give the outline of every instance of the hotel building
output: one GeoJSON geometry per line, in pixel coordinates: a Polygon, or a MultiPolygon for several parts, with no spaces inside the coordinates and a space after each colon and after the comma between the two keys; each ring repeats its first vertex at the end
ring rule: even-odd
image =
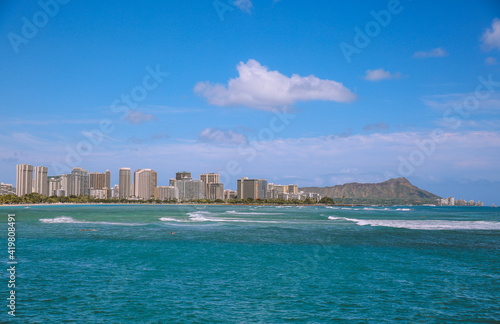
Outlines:
{"type": "Polygon", "coordinates": [[[16,165],[16,194],[20,197],[32,193],[33,173],[33,166],[26,164],[16,165]]]}
{"type": "Polygon", "coordinates": [[[38,166],[34,168],[34,183],[33,192],[35,192],[45,196],[49,196],[48,183],[48,168],[43,166],[38,166]]]}
{"type": "Polygon", "coordinates": [[[237,180],[237,195],[238,199],[249,199],[247,198],[256,199],[267,199],[267,189],[268,183],[266,179],[249,179],[246,177],[237,180]]]}
{"type": "Polygon", "coordinates": [[[157,174],[154,170],[148,169],[140,169],[134,172],[134,194],[136,198],[141,198],[145,200],[148,200],[154,197],[155,189],[157,186],[157,174]]]}
{"type": "Polygon", "coordinates": [[[131,169],[129,168],[120,168],[119,171],[119,188],[118,186],[119,196],[118,194],[119,199],[128,199],[131,195],[131,169]]]}

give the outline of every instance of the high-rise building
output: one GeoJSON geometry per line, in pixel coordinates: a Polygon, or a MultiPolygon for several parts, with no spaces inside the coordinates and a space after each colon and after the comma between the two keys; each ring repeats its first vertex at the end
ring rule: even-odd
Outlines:
{"type": "Polygon", "coordinates": [[[257,179],[258,181],[258,187],[257,198],[260,199],[267,199],[267,187],[268,181],[265,179],[257,179]]]}
{"type": "Polygon", "coordinates": [[[155,198],[163,201],[168,200],[179,199],[178,189],[173,186],[159,186],[155,188],[155,198]]]}
{"type": "Polygon", "coordinates": [[[134,172],[134,194],[136,198],[141,198],[145,200],[151,199],[154,195],[154,190],[157,185],[157,174],[154,170],[148,169],[140,169],[134,172]]]}
{"type": "Polygon", "coordinates": [[[131,169],[129,168],[120,168],[119,171],[119,199],[128,199],[131,195],[131,169]]]}
{"type": "Polygon", "coordinates": [[[16,165],[16,194],[20,197],[24,195],[32,193],[33,173],[33,166],[26,164],[16,165]]]}
{"type": "Polygon", "coordinates": [[[191,172],[183,171],[179,172],[176,173],[176,179],[174,180],[181,180],[185,178],[191,178],[191,172]]]}
{"type": "Polygon", "coordinates": [[[249,199],[247,198],[256,199],[267,199],[267,180],[263,179],[249,179],[245,177],[237,180],[237,195],[238,199],[249,199]]]}
{"type": "Polygon", "coordinates": [[[88,196],[90,193],[90,180],[88,170],[84,170],[84,169],[80,167],[76,167],[72,169],[71,175],[68,179],[68,184],[69,190],[68,194],[69,196],[73,195],[78,196],[88,196]]]}
{"type": "Polygon", "coordinates": [[[155,195],[155,191],[157,187],[157,172],[153,170],[151,170],[151,179],[150,184],[151,182],[151,190],[150,188],[151,193],[151,197],[156,197],[155,195]]]}
{"type": "Polygon", "coordinates": [[[288,188],[288,193],[291,194],[295,194],[295,195],[299,193],[298,189],[298,185],[295,185],[291,184],[287,186],[288,188]]]}
{"type": "Polygon", "coordinates": [[[48,195],[51,196],[56,195],[55,191],[62,189],[62,181],[61,176],[48,176],[48,195]]]}
{"type": "Polygon", "coordinates": [[[208,194],[206,194],[206,198],[210,200],[219,200],[217,199],[223,200],[224,198],[224,184],[222,183],[209,183],[208,186],[208,194]]]}
{"type": "MultiPolygon", "coordinates": [[[[220,175],[215,173],[207,173],[209,174],[204,174],[200,175],[200,180],[203,181],[205,188],[205,198],[213,200],[209,197],[211,196],[210,185],[211,184],[219,183],[219,179],[220,175]]],[[[223,195],[220,195],[220,198],[215,198],[218,199],[222,199],[223,195]]]]}
{"type": "Polygon", "coordinates": [[[105,188],[109,189],[113,189],[111,187],[110,177],[111,179],[111,174],[109,170],[106,170],[105,175],[106,173],[105,188]]]}
{"type": "Polygon", "coordinates": [[[105,173],[101,173],[95,172],[90,173],[90,188],[93,189],[110,189],[110,173],[108,169],[105,173]]]}
{"type": "Polygon", "coordinates": [[[60,176],[61,184],[61,188],[57,190],[57,191],[56,195],[59,196],[68,196],[69,194],[70,183],[72,182],[72,175],[70,174],[64,174],[60,176]]]}
{"type": "Polygon", "coordinates": [[[194,180],[191,178],[183,178],[179,180],[175,179],[170,179],[170,186],[177,188],[179,197],[180,200],[184,200],[203,199],[205,196],[205,189],[203,181],[199,180],[194,180]]]}
{"type": "Polygon", "coordinates": [[[40,194],[45,196],[49,196],[48,185],[48,168],[43,166],[38,166],[34,168],[34,189],[33,191],[40,194]]]}

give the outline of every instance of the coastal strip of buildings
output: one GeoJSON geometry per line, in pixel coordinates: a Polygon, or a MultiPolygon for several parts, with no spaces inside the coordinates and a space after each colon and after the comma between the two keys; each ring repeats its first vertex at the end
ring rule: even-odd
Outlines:
{"type": "Polygon", "coordinates": [[[442,206],[480,206],[480,207],[484,205],[481,201],[476,202],[472,200],[467,201],[463,199],[454,200],[456,199],[453,197],[449,197],[447,198],[443,198],[437,199],[437,205],[442,206]]]}
{"type": "Polygon", "coordinates": [[[111,172],[107,170],[101,173],[89,171],[77,166],[68,174],[49,176],[47,167],[24,164],[18,164],[16,168],[16,187],[10,184],[0,183],[0,195],[13,194],[21,197],[28,194],[35,193],[45,196],[67,197],[72,196],[88,196],[98,199],[148,200],[152,199],[166,201],[187,201],[204,199],[214,201],[218,200],[225,201],[233,199],[266,199],[301,200],[310,199],[318,202],[321,198],[319,194],[299,192],[298,184],[282,185],[270,183],[265,179],[250,179],[246,177],[237,180],[237,190],[224,189],[224,184],[220,182],[220,175],[216,173],[201,174],[199,179],[193,179],[191,173],[186,171],[177,172],[174,178],[170,179],[168,186],[158,185],[158,175],[156,171],[151,169],[139,169],[133,172],[130,168],[123,167],[119,169],[118,183],[111,187],[111,172]]]}

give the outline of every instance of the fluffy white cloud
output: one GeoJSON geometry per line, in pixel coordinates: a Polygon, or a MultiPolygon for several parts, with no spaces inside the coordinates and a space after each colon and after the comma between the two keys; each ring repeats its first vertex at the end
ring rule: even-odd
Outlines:
{"type": "Polygon", "coordinates": [[[241,10],[245,12],[250,13],[253,6],[252,2],[249,0],[235,0],[234,3],[235,6],[241,10]]]}
{"type": "Polygon", "coordinates": [[[439,57],[443,57],[448,56],[448,55],[447,51],[440,47],[439,48],[435,48],[428,51],[419,51],[415,53],[414,52],[413,58],[420,58],[439,57]]]}
{"type": "Polygon", "coordinates": [[[216,128],[205,128],[199,135],[200,141],[218,144],[245,144],[249,141],[245,135],[235,132],[231,130],[223,130],[216,128]]]}
{"type": "Polygon", "coordinates": [[[290,78],[276,71],[272,71],[255,60],[251,59],[246,63],[240,62],[237,68],[239,76],[228,81],[227,87],[220,84],[212,84],[208,82],[200,82],[195,85],[194,91],[199,94],[207,98],[208,102],[213,105],[222,106],[243,106],[266,110],[271,110],[278,107],[286,107],[294,104],[299,101],[325,100],[339,102],[353,102],[357,96],[339,82],[328,80],[322,80],[312,75],[304,77],[294,74],[290,78]]]}
{"type": "Polygon", "coordinates": [[[496,18],[495,18],[492,23],[491,28],[486,29],[481,38],[482,45],[483,49],[488,50],[490,50],[496,48],[500,50],[500,19],[496,18]]]}
{"type": "Polygon", "coordinates": [[[364,78],[365,80],[370,81],[380,81],[386,79],[397,79],[401,78],[401,74],[400,72],[392,73],[392,75],[389,71],[385,71],[382,67],[378,69],[374,70],[366,70],[366,74],[364,78]]]}

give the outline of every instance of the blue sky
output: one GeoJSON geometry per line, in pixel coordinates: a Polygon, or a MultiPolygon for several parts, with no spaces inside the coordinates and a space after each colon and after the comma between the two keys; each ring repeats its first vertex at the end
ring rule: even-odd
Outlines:
{"type": "Polygon", "coordinates": [[[110,169],[115,184],[119,167],[152,168],[158,171],[159,185],[166,185],[176,171],[189,170],[196,178],[200,173],[220,171],[227,188],[234,188],[238,177],[265,178],[274,183],[323,186],[354,182],[377,182],[403,175],[416,185],[438,195],[500,203],[500,6],[497,1],[382,1],[318,2],[260,0],[214,1],[118,1],[94,2],[44,0],[29,2],[4,1],[0,6],[0,95],[0,182],[15,183],[15,164],[47,165],[52,176],[79,166],[101,172],[110,169]]]}

